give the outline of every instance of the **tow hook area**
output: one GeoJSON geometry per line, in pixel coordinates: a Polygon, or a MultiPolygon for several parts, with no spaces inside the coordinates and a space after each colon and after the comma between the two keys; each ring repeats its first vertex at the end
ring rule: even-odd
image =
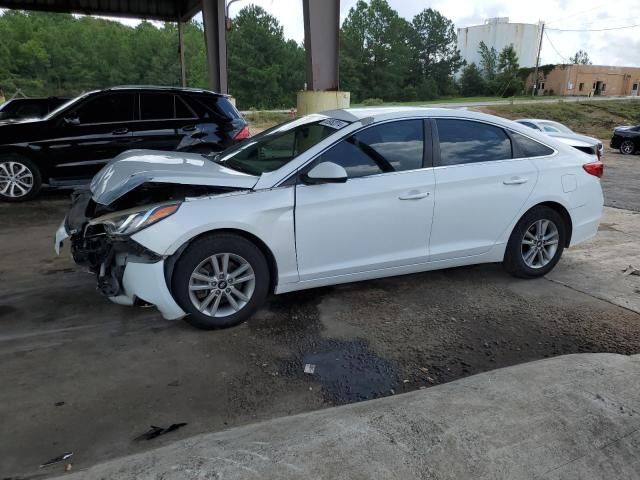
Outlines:
{"type": "Polygon", "coordinates": [[[120,295],[122,292],[122,280],[124,272],[124,266],[119,266],[114,264],[115,254],[115,249],[112,247],[109,253],[105,259],[101,264],[98,272],[97,273],[97,288],[102,294],[108,297],[112,297],[120,295]]]}

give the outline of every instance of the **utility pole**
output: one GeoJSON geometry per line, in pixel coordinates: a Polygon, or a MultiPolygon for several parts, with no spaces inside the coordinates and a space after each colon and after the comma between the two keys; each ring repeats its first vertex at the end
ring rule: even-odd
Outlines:
{"type": "Polygon", "coordinates": [[[187,87],[186,70],[185,58],[184,45],[184,38],[183,23],[179,18],[177,24],[178,28],[179,50],[179,56],[181,76],[181,87],[187,87]]]}
{"type": "Polygon", "coordinates": [[[545,25],[544,22],[541,22],[541,28],[539,45],[537,54],[536,63],[534,74],[534,82],[532,90],[532,97],[536,95],[537,91],[538,79],[538,71],[540,59],[540,56],[545,25]]]}

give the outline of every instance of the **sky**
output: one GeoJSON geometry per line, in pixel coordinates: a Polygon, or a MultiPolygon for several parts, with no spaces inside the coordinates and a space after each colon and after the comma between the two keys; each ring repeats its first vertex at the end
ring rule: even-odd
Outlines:
{"type": "MultiPolygon", "coordinates": [[[[640,0],[618,0],[606,2],[599,0],[436,0],[432,1],[410,0],[388,0],[391,6],[403,17],[409,20],[422,10],[431,7],[452,20],[457,28],[483,24],[486,19],[496,17],[509,17],[510,22],[535,24],[543,20],[546,26],[541,55],[541,64],[568,63],[568,59],[580,49],[586,50],[593,64],[620,66],[640,66],[640,0]],[[614,29],[606,31],[588,31],[597,29],[614,29]],[[638,25],[633,28],[617,29],[632,25],[638,25]]],[[[286,37],[301,43],[304,38],[302,0],[239,0],[230,7],[232,18],[244,5],[253,4],[261,6],[281,22],[286,37]]],[[[341,0],[341,22],[347,16],[349,9],[355,5],[357,0],[341,0]]],[[[130,25],[136,25],[140,20],[114,19],[130,25]]],[[[203,21],[198,13],[196,20],[203,21]]]]}
{"type": "MultiPolygon", "coordinates": [[[[485,19],[495,17],[509,17],[511,22],[535,24],[539,21],[546,21],[547,36],[543,39],[541,64],[568,62],[568,58],[580,49],[586,50],[594,64],[621,66],[640,66],[640,27],[599,32],[562,32],[554,29],[588,30],[619,27],[640,24],[640,0],[618,0],[607,2],[596,0],[441,0],[430,1],[410,0],[388,0],[391,6],[402,16],[410,20],[422,10],[431,7],[452,20],[457,28],[483,24],[485,19]]],[[[279,19],[287,37],[302,42],[304,37],[301,0],[241,0],[231,5],[231,17],[245,5],[252,3],[260,6],[279,19]]],[[[356,0],[341,0],[341,22],[346,17],[350,8],[356,4],[356,0]]]]}

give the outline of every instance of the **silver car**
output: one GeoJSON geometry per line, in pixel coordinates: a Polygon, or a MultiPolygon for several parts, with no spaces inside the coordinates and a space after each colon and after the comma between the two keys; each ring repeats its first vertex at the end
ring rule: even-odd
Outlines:
{"type": "Polygon", "coordinates": [[[594,149],[594,153],[601,159],[604,152],[604,148],[602,142],[595,138],[579,134],[573,131],[566,126],[558,122],[544,119],[517,119],[516,122],[527,126],[536,130],[541,131],[548,135],[559,139],[559,140],[587,153],[584,149],[585,145],[594,149]],[[577,140],[575,145],[572,144],[571,140],[577,140]]]}

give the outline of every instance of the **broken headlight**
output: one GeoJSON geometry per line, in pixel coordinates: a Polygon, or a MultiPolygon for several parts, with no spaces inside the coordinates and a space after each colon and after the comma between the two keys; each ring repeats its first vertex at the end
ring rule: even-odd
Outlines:
{"type": "Polygon", "coordinates": [[[180,203],[172,203],[159,205],[152,207],[147,206],[143,209],[134,209],[117,212],[97,218],[90,222],[90,225],[102,225],[106,233],[112,235],[131,235],[172,215],[178,210],[180,203]]]}

